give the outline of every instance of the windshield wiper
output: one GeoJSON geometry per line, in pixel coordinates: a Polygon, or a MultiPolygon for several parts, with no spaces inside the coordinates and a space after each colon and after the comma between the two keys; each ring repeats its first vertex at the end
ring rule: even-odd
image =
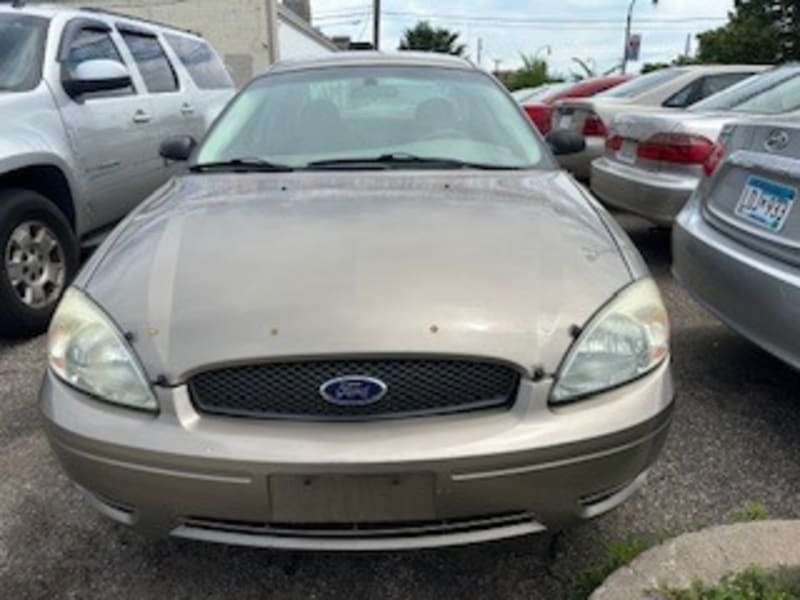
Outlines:
{"type": "Polygon", "coordinates": [[[291,172],[295,169],[287,165],[273,163],[257,158],[241,158],[222,161],[195,164],[188,169],[194,172],[221,171],[236,172],[291,172]]]}
{"type": "Polygon", "coordinates": [[[457,159],[440,157],[424,157],[406,153],[389,153],[374,157],[331,159],[311,162],[305,167],[309,169],[322,168],[355,167],[360,165],[375,166],[386,168],[409,165],[438,167],[458,169],[501,170],[518,170],[522,167],[469,162],[457,159]]]}

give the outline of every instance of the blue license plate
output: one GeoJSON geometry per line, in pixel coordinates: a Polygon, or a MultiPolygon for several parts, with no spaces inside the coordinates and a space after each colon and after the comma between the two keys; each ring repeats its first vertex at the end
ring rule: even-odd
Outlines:
{"type": "Polygon", "coordinates": [[[774,232],[780,232],[787,220],[796,200],[797,194],[796,188],[791,187],[755,176],[749,176],[735,210],[735,214],[749,222],[774,232]]]}

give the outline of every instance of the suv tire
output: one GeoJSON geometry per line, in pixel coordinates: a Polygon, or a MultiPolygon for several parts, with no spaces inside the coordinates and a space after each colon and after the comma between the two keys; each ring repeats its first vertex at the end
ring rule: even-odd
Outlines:
{"type": "Polygon", "coordinates": [[[36,192],[20,189],[0,190],[0,336],[28,337],[45,331],[61,296],[78,269],[79,263],[78,245],[69,223],[54,204],[36,192]]]}

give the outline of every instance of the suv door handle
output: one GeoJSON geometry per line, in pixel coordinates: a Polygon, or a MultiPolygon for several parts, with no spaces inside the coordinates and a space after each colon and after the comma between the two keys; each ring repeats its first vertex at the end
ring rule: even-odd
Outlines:
{"type": "Polygon", "coordinates": [[[192,115],[193,115],[195,111],[194,107],[190,104],[186,103],[182,105],[181,110],[182,114],[187,116],[192,115]]]}
{"type": "Polygon", "coordinates": [[[133,122],[136,123],[142,123],[140,124],[149,123],[152,119],[151,114],[143,110],[137,110],[133,117],[133,122]]]}

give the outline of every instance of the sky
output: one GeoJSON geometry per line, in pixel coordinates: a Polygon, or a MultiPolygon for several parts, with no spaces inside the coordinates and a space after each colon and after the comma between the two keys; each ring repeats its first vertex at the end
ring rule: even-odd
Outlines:
{"type": "MultiPolygon", "coordinates": [[[[576,57],[589,62],[599,73],[619,65],[624,45],[625,18],[631,0],[382,0],[382,50],[396,49],[403,31],[422,19],[429,19],[436,27],[445,27],[459,32],[471,58],[476,61],[478,43],[482,40],[482,67],[493,68],[498,60],[502,70],[521,65],[520,53],[535,54],[548,60],[552,71],[566,76],[581,70],[571,58],[576,57]]],[[[722,25],[733,6],[733,0],[661,0],[654,6],[651,0],[635,0],[632,32],[642,34],[641,62],[631,64],[630,72],[637,72],[644,62],[666,62],[685,52],[687,34],[691,34],[692,53],[696,48],[695,34],[722,25]]],[[[354,40],[372,41],[372,0],[311,0],[314,25],[328,35],[350,35],[354,40]]]]}

